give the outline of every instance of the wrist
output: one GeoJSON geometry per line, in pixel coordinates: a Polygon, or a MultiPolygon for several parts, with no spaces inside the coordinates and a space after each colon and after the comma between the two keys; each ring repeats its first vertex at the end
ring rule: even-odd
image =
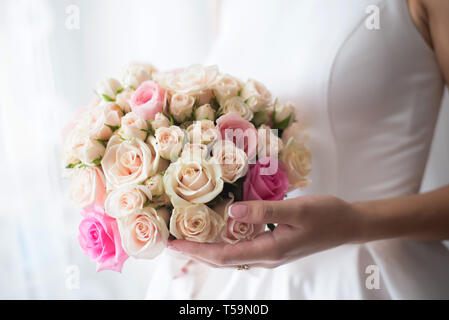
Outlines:
{"type": "Polygon", "coordinates": [[[367,242],[380,239],[381,237],[381,215],[375,214],[376,210],[376,204],[372,201],[367,201],[363,202],[356,202],[350,203],[355,216],[356,224],[356,238],[354,242],[359,243],[367,242]]]}

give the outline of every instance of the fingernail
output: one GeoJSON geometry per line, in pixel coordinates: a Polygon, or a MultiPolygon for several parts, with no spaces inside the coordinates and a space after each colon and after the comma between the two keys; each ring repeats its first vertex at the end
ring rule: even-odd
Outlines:
{"type": "Polygon", "coordinates": [[[167,248],[171,250],[179,252],[179,249],[177,248],[173,245],[168,245],[167,248]]]}
{"type": "Polygon", "coordinates": [[[236,218],[236,219],[245,217],[247,215],[247,211],[248,211],[247,205],[241,204],[234,204],[230,206],[228,210],[228,215],[232,217],[232,218],[236,218]]]}

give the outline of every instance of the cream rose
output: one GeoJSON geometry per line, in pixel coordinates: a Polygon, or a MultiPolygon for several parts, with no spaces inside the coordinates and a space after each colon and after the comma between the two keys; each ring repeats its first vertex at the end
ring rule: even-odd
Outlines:
{"type": "Polygon", "coordinates": [[[74,168],[70,173],[69,199],[75,204],[80,207],[85,207],[93,203],[103,206],[106,195],[106,182],[102,170],[98,167],[87,167],[85,168],[74,168]]]}
{"type": "Polygon", "coordinates": [[[105,153],[105,148],[103,144],[97,140],[89,136],[87,130],[79,125],[74,127],[67,137],[65,141],[64,146],[63,156],[64,166],[72,166],[76,164],[81,163],[89,165],[98,165],[100,161],[105,153]]]}
{"type": "Polygon", "coordinates": [[[131,111],[130,101],[132,96],[134,92],[135,91],[129,88],[126,88],[116,96],[116,103],[121,109],[124,113],[127,113],[131,111]]]}
{"type": "Polygon", "coordinates": [[[182,93],[176,93],[171,96],[169,107],[169,112],[177,122],[183,122],[191,118],[195,101],[195,98],[189,95],[182,93]]]}
{"type": "Polygon", "coordinates": [[[269,127],[265,125],[261,125],[258,130],[258,154],[259,158],[270,157],[277,158],[278,155],[282,150],[284,146],[282,141],[277,135],[274,130],[269,127]]]}
{"type": "Polygon", "coordinates": [[[242,87],[242,83],[236,78],[230,75],[226,74],[221,74],[217,79],[213,86],[213,91],[218,100],[220,104],[226,99],[232,97],[238,96],[239,92],[242,87]]]}
{"type": "Polygon", "coordinates": [[[284,163],[289,181],[289,183],[296,186],[296,187],[303,188],[310,184],[310,180],[305,177],[310,173],[311,169],[311,154],[309,149],[305,145],[305,144],[298,141],[293,137],[290,137],[287,142],[280,155],[280,160],[284,163]]]}
{"type": "Polygon", "coordinates": [[[112,135],[116,127],[120,127],[121,118],[123,114],[120,108],[114,103],[107,103],[105,104],[101,104],[91,109],[86,113],[86,117],[82,120],[82,124],[86,125],[88,132],[89,136],[96,139],[104,140],[108,140],[112,135]]]}
{"type": "Polygon", "coordinates": [[[124,87],[129,88],[137,89],[140,85],[142,83],[148,80],[151,80],[151,73],[156,70],[152,65],[148,64],[130,63],[122,70],[121,75],[121,81],[124,87]]]}
{"type": "Polygon", "coordinates": [[[181,158],[188,160],[202,159],[206,159],[208,155],[208,148],[206,145],[202,144],[196,144],[186,143],[183,148],[182,152],[181,153],[181,158]]]}
{"type": "Polygon", "coordinates": [[[281,123],[282,121],[286,121],[287,117],[289,122],[284,125],[287,126],[290,122],[294,121],[294,105],[290,103],[285,104],[281,105],[276,105],[274,109],[275,111],[275,118],[274,116],[275,123],[281,123]]]}
{"type": "Polygon", "coordinates": [[[213,121],[209,120],[202,120],[200,121],[196,121],[188,127],[187,127],[186,131],[189,138],[190,143],[210,145],[212,143],[219,137],[219,133],[213,121]]]}
{"type": "Polygon", "coordinates": [[[127,185],[136,184],[145,181],[148,177],[157,173],[160,157],[158,152],[155,147],[155,140],[150,140],[151,144],[147,144],[139,139],[123,140],[117,136],[113,136],[109,142],[104,156],[101,162],[109,187],[116,188],[127,185]]]}
{"type": "Polygon", "coordinates": [[[161,196],[165,193],[163,181],[163,175],[161,174],[155,174],[157,175],[153,176],[146,180],[144,184],[148,189],[151,193],[153,197],[153,199],[157,198],[161,196]]]}
{"type": "Polygon", "coordinates": [[[154,131],[155,131],[159,128],[164,127],[169,127],[170,125],[170,120],[162,113],[158,113],[155,115],[155,119],[151,121],[151,125],[154,131]]]}
{"type": "Polygon", "coordinates": [[[223,189],[223,184],[221,168],[217,163],[196,159],[191,161],[180,158],[175,162],[171,163],[164,175],[164,185],[166,194],[169,196],[174,207],[186,206],[192,203],[206,203],[214,199],[223,189]]]}
{"type": "Polygon", "coordinates": [[[172,92],[177,92],[192,95],[202,94],[210,90],[218,75],[218,70],[217,66],[212,66],[206,67],[199,65],[192,65],[183,70],[178,72],[162,73],[155,74],[155,80],[159,82],[162,86],[172,92]]]}
{"type": "Polygon", "coordinates": [[[251,79],[250,78],[244,86],[241,92],[241,96],[246,102],[252,111],[255,112],[259,111],[266,107],[270,103],[272,98],[271,94],[263,84],[255,80],[251,79]]]}
{"type": "Polygon", "coordinates": [[[128,255],[140,259],[150,259],[154,258],[161,253],[166,246],[169,236],[169,232],[167,226],[169,219],[169,214],[167,209],[163,208],[159,210],[149,207],[143,209],[139,209],[128,215],[117,220],[123,248],[128,255]]]}
{"type": "Polygon", "coordinates": [[[223,101],[223,102],[220,107],[219,112],[222,114],[226,114],[231,112],[235,112],[237,113],[243,118],[249,121],[253,119],[254,114],[253,113],[247,104],[245,103],[243,98],[238,96],[234,96],[236,97],[231,97],[223,101]]]}
{"type": "Polygon", "coordinates": [[[191,205],[184,207],[174,207],[170,221],[170,233],[178,239],[183,239],[198,242],[216,242],[219,238],[225,225],[224,219],[217,213],[204,204],[197,204],[195,205],[191,205]]]}
{"type": "Polygon", "coordinates": [[[198,120],[209,120],[214,121],[215,119],[215,113],[214,109],[209,105],[211,104],[204,104],[196,109],[194,115],[195,113],[195,119],[198,120]]]}
{"type": "Polygon", "coordinates": [[[137,138],[144,141],[147,136],[146,130],[148,130],[148,123],[142,118],[138,115],[132,112],[125,115],[121,120],[121,126],[119,134],[125,139],[137,138]]]}
{"type": "Polygon", "coordinates": [[[130,214],[136,210],[144,208],[152,199],[152,195],[148,188],[142,185],[129,185],[114,190],[108,194],[105,203],[105,212],[110,216],[117,219],[125,216],[130,214]]]}
{"type": "Polygon", "coordinates": [[[98,95],[104,99],[104,100],[109,102],[115,100],[118,93],[123,89],[122,86],[118,80],[113,78],[108,78],[99,82],[97,85],[96,91],[98,95]]]}
{"type": "Polygon", "coordinates": [[[156,146],[162,158],[172,161],[175,161],[180,154],[182,148],[185,135],[184,131],[180,127],[176,126],[171,126],[167,128],[163,127],[159,128],[155,131],[156,146]]]}
{"type": "Polygon", "coordinates": [[[234,183],[238,179],[246,175],[248,168],[248,158],[244,150],[237,148],[233,142],[228,140],[221,140],[214,145],[212,149],[212,159],[221,166],[222,172],[222,179],[226,182],[230,183],[234,183]]]}

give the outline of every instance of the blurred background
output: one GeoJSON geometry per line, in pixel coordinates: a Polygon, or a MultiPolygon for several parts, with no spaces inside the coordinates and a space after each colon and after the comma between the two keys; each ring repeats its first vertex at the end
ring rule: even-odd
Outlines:
{"type": "MultiPolygon", "coordinates": [[[[80,219],[79,210],[68,205],[65,196],[66,183],[61,177],[60,155],[61,131],[77,107],[85,105],[91,100],[96,83],[107,76],[117,77],[123,66],[132,61],[151,63],[162,71],[196,63],[205,63],[216,37],[218,0],[0,0],[0,299],[137,299],[144,298],[152,267],[157,261],[128,260],[121,275],[110,271],[95,273],[95,264],[81,252],[77,240],[78,226],[80,219]]],[[[446,92],[422,188],[429,191],[449,182],[448,164],[449,160],[449,104],[446,92]]]]}

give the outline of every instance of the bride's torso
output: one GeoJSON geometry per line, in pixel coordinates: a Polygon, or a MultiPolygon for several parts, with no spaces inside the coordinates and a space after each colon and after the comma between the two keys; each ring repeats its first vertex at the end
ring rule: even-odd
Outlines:
{"type": "Polygon", "coordinates": [[[222,71],[237,75],[244,79],[250,77],[262,81],[280,101],[291,101],[297,106],[298,116],[310,138],[309,143],[313,157],[312,184],[305,193],[328,193],[350,200],[362,200],[416,193],[419,189],[443,92],[443,82],[433,53],[411,20],[405,0],[288,1],[240,1],[222,1],[218,40],[208,62],[218,64],[222,71]]]}
{"type": "MultiPolygon", "coordinates": [[[[249,77],[262,81],[280,101],[292,101],[297,107],[297,116],[309,138],[308,144],[312,152],[312,185],[301,192],[294,192],[292,196],[304,193],[324,193],[336,195],[350,201],[389,197],[418,192],[424,169],[443,92],[443,82],[433,53],[423,39],[410,18],[406,0],[350,0],[340,1],[318,0],[222,0],[220,9],[219,36],[207,64],[217,64],[221,71],[238,76],[243,80],[249,77]],[[376,18],[377,9],[379,16],[379,29],[375,28],[376,18]]],[[[211,268],[198,264],[191,267],[188,275],[174,280],[170,279],[183,261],[174,261],[165,253],[161,258],[148,292],[148,298],[263,298],[297,299],[302,298],[361,298],[448,297],[449,280],[447,270],[449,255],[440,243],[420,243],[391,240],[359,245],[346,245],[310,256],[272,270],[259,270],[241,271],[211,268]],[[381,273],[381,287],[378,291],[365,288],[366,268],[371,265],[377,266],[381,273]]]]}

